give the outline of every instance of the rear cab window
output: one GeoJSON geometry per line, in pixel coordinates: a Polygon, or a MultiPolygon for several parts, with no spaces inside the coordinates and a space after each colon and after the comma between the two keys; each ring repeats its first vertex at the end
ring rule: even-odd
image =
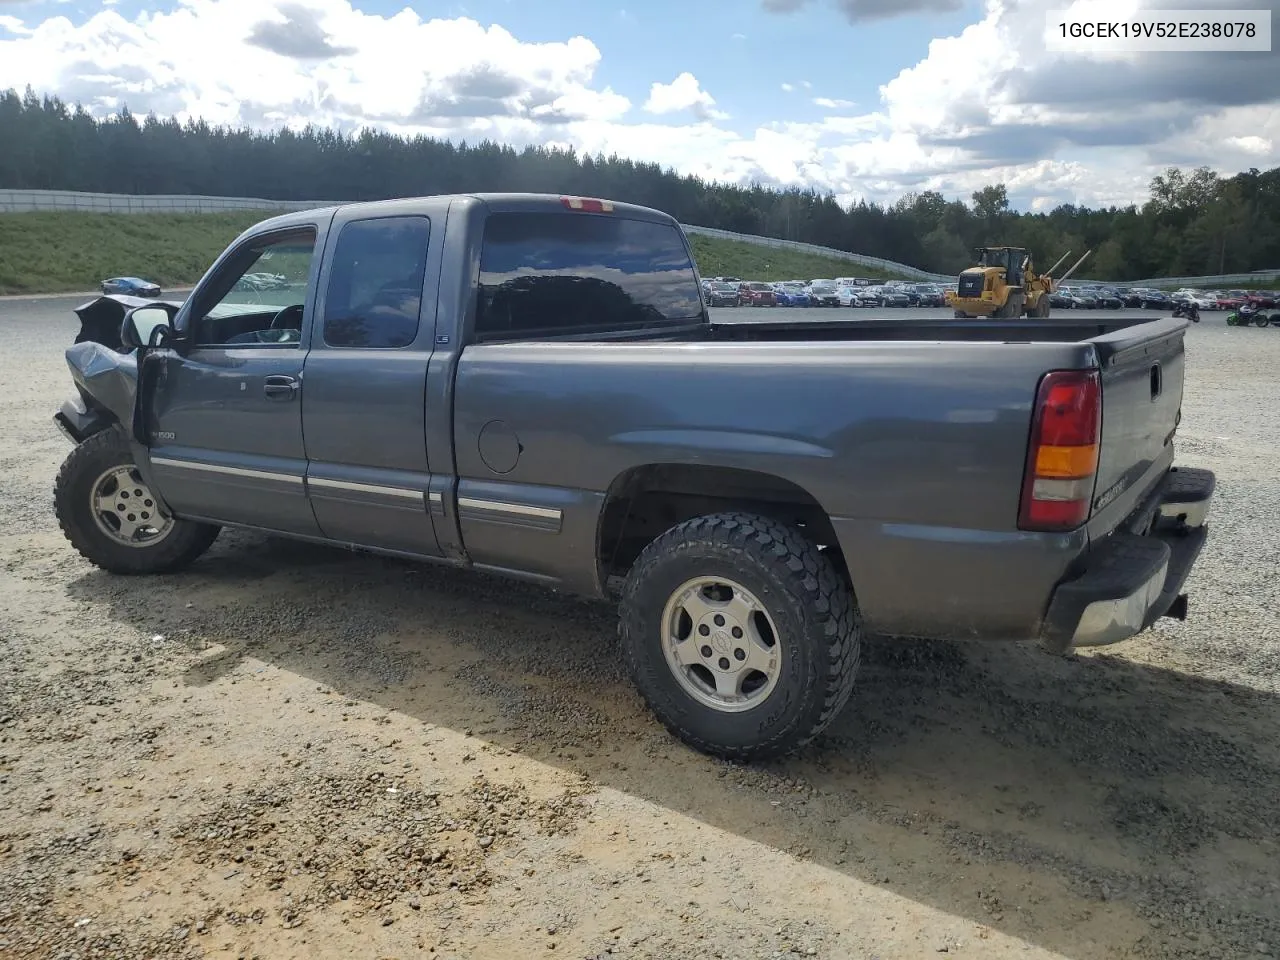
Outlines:
{"type": "Polygon", "coordinates": [[[540,212],[491,213],[485,223],[481,255],[476,325],[477,341],[621,332],[682,325],[703,321],[705,307],[692,260],[681,233],[674,224],[633,219],[608,214],[540,212]]]}

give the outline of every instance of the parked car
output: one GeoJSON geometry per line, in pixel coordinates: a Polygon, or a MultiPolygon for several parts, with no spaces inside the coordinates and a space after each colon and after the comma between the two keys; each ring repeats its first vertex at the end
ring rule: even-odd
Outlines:
{"type": "Polygon", "coordinates": [[[1173,302],[1167,293],[1153,288],[1133,288],[1128,296],[1124,299],[1125,306],[1146,309],[1153,309],[1166,310],[1171,309],[1173,302]]]}
{"type": "Polygon", "coordinates": [[[838,288],[833,280],[816,279],[811,281],[806,289],[811,305],[821,307],[837,307],[841,305],[838,295],[838,288]]]}
{"type": "Polygon", "coordinates": [[[719,281],[712,281],[709,285],[707,296],[708,307],[739,307],[739,285],[734,283],[719,281]]]}
{"type": "Polygon", "coordinates": [[[147,280],[135,277],[116,277],[102,281],[100,286],[104,295],[116,294],[130,296],[155,298],[163,295],[160,285],[147,280]]]}
{"type": "Polygon", "coordinates": [[[1064,286],[1059,288],[1061,293],[1071,298],[1074,302],[1074,307],[1078,309],[1095,309],[1098,305],[1097,299],[1083,288],[1074,286],[1064,286]]]}
{"type": "Polygon", "coordinates": [[[1247,298],[1248,303],[1260,308],[1267,309],[1280,307],[1280,295],[1275,291],[1252,291],[1247,298]]]}
{"type": "Polygon", "coordinates": [[[849,284],[845,284],[836,287],[836,293],[840,306],[848,308],[858,308],[868,305],[864,292],[865,288],[849,284]]]}
{"type": "Polygon", "coordinates": [[[903,289],[884,286],[864,288],[861,292],[867,305],[879,307],[910,307],[910,300],[908,295],[903,289]]]}
{"type": "Polygon", "coordinates": [[[811,304],[803,283],[788,281],[773,284],[773,286],[778,306],[787,307],[806,307],[811,304]]]}
{"type": "Polygon", "coordinates": [[[1100,287],[1092,292],[1098,307],[1102,309],[1123,309],[1125,305],[1124,300],[1120,294],[1114,289],[1104,287],[1100,287]]]}
{"type": "MultiPolygon", "coordinates": [[[[1047,325],[1012,345],[1006,323],[880,320],[839,325],[807,320],[713,322],[701,298],[689,242],[671,215],[631,205],[579,198],[492,194],[361,203],[287,213],[244,231],[182,304],[108,295],[78,308],[82,332],[65,353],[76,389],[55,418],[74,445],[54,481],[55,514],[71,546],[97,567],[119,574],[160,574],[195,563],[227,525],[517,578],[588,598],[618,600],[620,657],[655,715],[695,749],[739,760],[785,754],[812,740],[841,712],[853,689],[862,635],[1038,641],[1050,653],[1123,640],[1165,616],[1186,617],[1185,581],[1207,537],[1213,473],[1173,465],[1184,377],[1184,322],[1119,320],[1047,325]],[[246,303],[232,288],[267,253],[318,281],[293,287],[285,305],[246,303]]],[[[127,579],[109,585],[114,601],[146,605],[149,587],[127,579]]]]}
{"type": "Polygon", "coordinates": [[[776,306],[777,302],[775,293],[770,283],[760,282],[742,282],[738,288],[738,298],[740,306],[760,307],[771,307],[776,306]]]}
{"type": "Polygon", "coordinates": [[[921,284],[911,285],[906,291],[911,306],[930,308],[937,308],[946,306],[942,290],[933,284],[921,284]]]}
{"type": "Polygon", "coordinates": [[[1211,300],[1203,295],[1198,291],[1191,291],[1184,290],[1174,292],[1170,298],[1172,307],[1184,306],[1193,304],[1200,311],[1216,309],[1216,298],[1211,300]]]}

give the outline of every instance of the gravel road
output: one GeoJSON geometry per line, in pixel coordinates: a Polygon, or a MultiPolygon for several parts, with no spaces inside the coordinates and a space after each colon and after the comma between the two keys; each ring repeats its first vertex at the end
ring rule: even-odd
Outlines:
{"type": "Polygon", "coordinates": [[[612,611],[521,585],[242,534],[228,534],[187,574],[141,580],[106,576],[78,558],[61,537],[51,513],[51,479],[69,447],[49,418],[70,387],[61,353],[75,332],[72,300],[0,301],[0,378],[4,399],[0,521],[0,957],[779,958],[1231,958],[1280,956],[1280,575],[1276,531],[1280,521],[1280,329],[1227,329],[1218,313],[1191,329],[1180,459],[1219,473],[1211,541],[1189,585],[1192,617],[1106,651],[1057,660],[1020,646],[870,642],[856,698],[828,736],[798,757],[756,768],[714,762],[671,740],[647,714],[616,665],[612,611]]]}

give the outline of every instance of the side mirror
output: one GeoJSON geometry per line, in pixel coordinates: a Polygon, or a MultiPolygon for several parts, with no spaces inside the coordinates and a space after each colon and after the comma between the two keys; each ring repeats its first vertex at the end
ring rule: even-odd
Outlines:
{"type": "Polygon", "coordinates": [[[124,317],[121,330],[121,342],[126,349],[161,346],[173,336],[172,321],[177,309],[170,304],[149,304],[131,309],[124,317]]]}

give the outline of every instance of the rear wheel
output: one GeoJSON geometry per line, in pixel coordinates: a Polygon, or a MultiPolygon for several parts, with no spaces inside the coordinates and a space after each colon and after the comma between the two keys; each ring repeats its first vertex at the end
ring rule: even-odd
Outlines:
{"type": "Polygon", "coordinates": [[[1270,324],[1270,320],[1266,315],[1259,313],[1254,317],[1254,325],[1261,328],[1266,327],[1270,324]]]}
{"type": "Polygon", "coordinates": [[[620,639],[628,669],[649,707],[670,732],[697,750],[728,759],[763,759],[794,751],[822,732],[845,705],[853,689],[860,648],[861,624],[854,598],[830,561],[795,529],[756,514],[724,513],[692,519],[669,530],[645,549],[628,575],[620,608],[620,639]]]}
{"type": "Polygon", "coordinates": [[[63,534],[77,551],[94,565],[114,573],[135,574],[171,572],[187,565],[207,550],[219,533],[218,527],[171,517],[162,509],[134,462],[127,437],[118,427],[91,436],[70,452],[59,472],[54,489],[55,509],[63,534]]]}

